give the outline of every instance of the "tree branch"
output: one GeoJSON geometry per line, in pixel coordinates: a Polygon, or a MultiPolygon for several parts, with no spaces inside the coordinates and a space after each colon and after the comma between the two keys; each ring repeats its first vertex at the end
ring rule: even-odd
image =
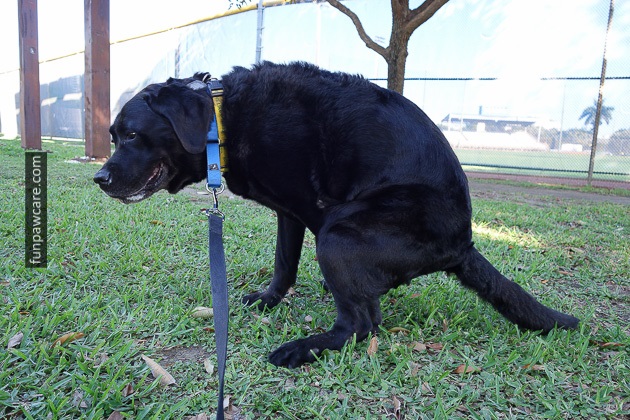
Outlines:
{"type": "Polygon", "coordinates": [[[366,32],[360,20],[357,15],[345,6],[341,4],[338,0],[327,0],[328,3],[350,18],[355,26],[358,33],[361,39],[363,40],[367,47],[373,50],[382,56],[387,59],[388,52],[387,49],[374,42],[366,32]]]}
{"type": "Polygon", "coordinates": [[[442,6],[446,4],[450,0],[425,0],[422,4],[409,13],[407,21],[404,26],[406,31],[409,33],[411,33],[422,24],[434,15],[442,6]]]}

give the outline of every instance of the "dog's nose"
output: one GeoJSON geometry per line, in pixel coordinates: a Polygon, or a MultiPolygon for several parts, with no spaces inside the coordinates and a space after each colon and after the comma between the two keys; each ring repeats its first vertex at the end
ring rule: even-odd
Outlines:
{"type": "Polygon", "coordinates": [[[94,182],[102,186],[110,185],[111,183],[111,174],[109,171],[104,168],[103,168],[97,172],[93,178],[94,182]]]}

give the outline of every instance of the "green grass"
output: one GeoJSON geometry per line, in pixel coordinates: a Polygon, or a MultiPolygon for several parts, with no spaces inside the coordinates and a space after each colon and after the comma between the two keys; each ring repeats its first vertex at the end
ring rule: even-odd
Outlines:
{"type": "MultiPolygon", "coordinates": [[[[475,243],[498,268],[550,306],[578,315],[583,321],[578,331],[555,331],[545,336],[519,330],[453,280],[440,273],[420,278],[382,297],[383,329],[378,336],[378,351],[369,357],[368,342],[350,343],[342,351],[326,353],[319,362],[294,370],[276,368],[266,361],[267,354],[282,343],[330,327],[335,315],[332,298],[322,290],[312,235],[307,237],[295,293],[275,309],[261,314],[240,304],[240,297],[269,283],[272,272],[276,219],[271,211],[243,200],[221,197],[221,209],[226,213],[225,238],[231,309],[229,356],[226,379],[234,418],[341,419],[393,419],[396,404],[404,418],[554,418],[559,419],[626,418],[630,413],[630,326],[630,246],[630,211],[621,205],[547,201],[529,204],[476,199],[474,203],[475,243]],[[459,376],[452,371],[464,363],[480,370],[459,376]],[[545,370],[534,370],[524,365],[542,365],[545,370]],[[418,343],[434,345],[423,351],[418,343]]],[[[203,362],[208,357],[216,366],[212,321],[189,316],[195,306],[211,306],[207,256],[207,221],[199,210],[210,205],[208,196],[182,193],[173,197],[163,192],[140,204],[125,206],[105,196],[90,180],[98,165],[65,163],[69,158],[83,155],[82,146],[45,142],[49,154],[49,264],[47,269],[24,269],[24,194],[23,153],[16,141],[0,140],[0,260],[0,419],[104,419],[116,410],[129,419],[177,419],[214,411],[217,388],[216,372],[207,374],[203,362]],[[174,386],[160,387],[141,358],[142,353],[163,364],[178,382],[174,386]],[[73,330],[86,336],[53,348],[54,340],[73,330]],[[25,336],[17,347],[7,350],[8,340],[20,331],[25,336]]]]}
{"type": "MultiPolygon", "coordinates": [[[[586,153],[577,154],[553,152],[519,151],[505,151],[481,149],[477,150],[463,149],[456,149],[455,151],[458,157],[467,170],[483,171],[505,173],[506,169],[494,168],[490,166],[476,166],[480,165],[495,165],[537,169],[535,170],[510,169],[506,171],[511,173],[530,175],[557,176],[580,178],[586,178],[589,165],[590,155],[586,153]],[[567,171],[569,172],[557,172],[557,170],[567,171]]],[[[630,156],[617,156],[602,154],[596,156],[594,172],[624,174],[626,175],[615,175],[595,174],[594,179],[630,182],[630,156]]]]}

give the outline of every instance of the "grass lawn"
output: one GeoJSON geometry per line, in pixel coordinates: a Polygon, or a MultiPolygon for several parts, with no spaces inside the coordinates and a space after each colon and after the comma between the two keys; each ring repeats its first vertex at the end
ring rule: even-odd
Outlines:
{"type": "MultiPolygon", "coordinates": [[[[528,419],[623,419],[630,415],[630,213],[627,206],[545,200],[530,203],[474,199],[475,243],[492,263],[548,305],[582,318],[579,331],[554,331],[546,336],[519,330],[451,278],[439,273],[423,277],[382,297],[383,326],[375,341],[348,344],[342,351],[326,353],[319,362],[293,370],[277,368],[265,361],[268,353],[285,341],[330,328],[335,316],[333,300],[321,287],[313,236],[306,237],[298,283],[286,302],[263,314],[239,304],[243,294],[263,288],[271,279],[275,234],[275,216],[270,210],[246,201],[221,197],[221,209],[226,213],[225,238],[231,309],[229,356],[226,377],[230,419],[419,419],[423,418],[528,419]]],[[[191,317],[194,307],[211,305],[207,257],[207,220],[199,210],[210,205],[209,197],[192,193],[159,194],[139,204],[125,206],[107,197],[90,180],[98,165],[66,163],[69,158],[83,155],[82,145],[44,142],[48,154],[48,269],[24,269],[24,155],[17,141],[0,141],[0,419],[106,419],[115,412],[129,419],[176,419],[214,413],[217,388],[212,320],[191,317]],[[146,355],[164,366],[178,383],[161,387],[140,355],[146,355]],[[56,340],[68,332],[82,333],[83,337],[54,346],[56,340]],[[8,343],[21,332],[23,339],[8,343]]]]}

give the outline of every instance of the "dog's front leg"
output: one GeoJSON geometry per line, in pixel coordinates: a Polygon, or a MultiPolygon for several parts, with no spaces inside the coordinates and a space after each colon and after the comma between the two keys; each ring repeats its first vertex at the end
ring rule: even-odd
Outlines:
{"type": "Polygon", "coordinates": [[[267,290],[263,292],[257,292],[246,295],[243,299],[243,304],[252,305],[258,302],[258,308],[262,310],[266,307],[271,308],[277,305],[286,294],[291,286],[295,283],[297,272],[305,231],[305,226],[298,221],[278,213],[277,215],[278,225],[274,272],[273,278],[267,290]]]}

